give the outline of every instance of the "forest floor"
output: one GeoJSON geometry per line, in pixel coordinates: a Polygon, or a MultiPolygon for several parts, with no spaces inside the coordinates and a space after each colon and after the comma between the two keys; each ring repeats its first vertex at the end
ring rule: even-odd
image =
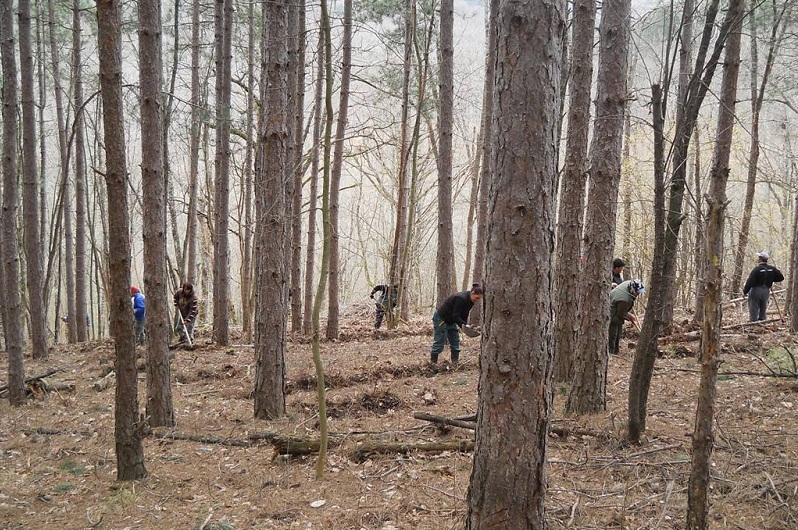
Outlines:
{"type": "MultiPolygon", "coordinates": [[[[272,443],[257,436],[268,432],[286,436],[316,437],[318,424],[314,371],[308,342],[290,342],[287,354],[287,417],[269,422],[253,419],[254,350],[248,343],[216,348],[199,330],[196,350],[173,350],[172,389],[177,426],[172,432],[155,431],[143,441],[148,477],[132,484],[115,481],[113,386],[99,392],[91,386],[114,366],[111,341],[55,347],[46,363],[26,358],[26,377],[57,370],[46,382],[74,382],[74,388],[47,392],[34,383],[28,406],[11,409],[6,398],[0,401],[0,529],[162,529],[223,530],[300,528],[333,529],[462,529],[472,462],[471,450],[362,453],[365,443],[472,442],[474,431],[459,427],[444,428],[413,418],[416,411],[452,418],[476,413],[479,339],[466,339],[459,367],[443,362],[433,369],[427,365],[432,324],[421,318],[392,331],[373,332],[369,308],[345,320],[340,341],[322,343],[332,444],[323,480],[315,480],[316,455],[278,456],[272,443]]],[[[665,341],[655,368],[648,406],[647,429],[641,445],[624,444],[628,383],[635,337],[631,332],[623,341],[620,355],[609,360],[607,413],[578,417],[563,415],[564,387],[556,386],[551,433],[548,439],[548,494],[545,508],[550,528],[684,528],[693,426],[699,375],[695,357],[698,341],[665,341]]],[[[717,396],[715,449],[712,457],[711,528],[798,529],[798,381],[793,377],[773,377],[771,370],[794,369],[788,350],[798,351],[795,337],[788,334],[785,323],[730,330],[724,341],[717,396]]],[[[7,355],[0,360],[0,388],[5,384],[7,355]]],[[[140,371],[139,401],[143,404],[147,385],[140,371]]]]}

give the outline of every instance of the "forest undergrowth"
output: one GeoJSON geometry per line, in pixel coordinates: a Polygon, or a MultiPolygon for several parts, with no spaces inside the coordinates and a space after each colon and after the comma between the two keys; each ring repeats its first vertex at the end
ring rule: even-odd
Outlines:
{"type": "MultiPolygon", "coordinates": [[[[55,370],[54,374],[29,384],[30,400],[27,407],[11,409],[5,399],[0,406],[0,528],[122,529],[178,528],[210,530],[292,528],[349,529],[462,529],[466,509],[474,430],[413,418],[416,413],[461,419],[476,413],[479,339],[466,339],[459,366],[427,364],[431,327],[427,319],[415,319],[394,331],[373,331],[369,315],[357,314],[344,321],[341,340],[322,344],[332,442],[324,480],[314,480],[317,424],[315,381],[309,343],[292,340],[287,353],[287,417],[269,422],[254,420],[252,394],[255,365],[251,344],[216,347],[199,331],[196,350],[175,350],[171,373],[177,428],[152,430],[144,442],[148,478],[131,484],[115,481],[113,383],[99,391],[92,386],[114,366],[111,341],[53,347],[48,362],[25,360],[27,378],[55,370]]],[[[628,382],[636,334],[628,328],[619,355],[609,359],[607,412],[579,418],[562,414],[566,387],[556,384],[548,456],[547,516],[550,528],[684,528],[693,423],[699,375],[695,355],[698,345],[686,327],[662,342],[650,393],[647,428],[641,445],[624,444],[628,382]]],[[[712,457],[711,528],[790,529],[798,528],[798,391],[793,354],[798,346],[783,322],[724,331],[723,358],[718,383],[715,450],[712,457]]],[[[143,371],[139,372],[141,404],[146,390],[143,371]]],[[[0,387],[5,384],[6,364],[1,364],[0,387]]]]}

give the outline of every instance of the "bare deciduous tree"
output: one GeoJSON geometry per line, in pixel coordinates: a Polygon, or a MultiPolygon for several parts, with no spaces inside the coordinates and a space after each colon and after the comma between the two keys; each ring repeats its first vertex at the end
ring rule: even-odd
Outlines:
{"type": "Polygon", "coordinates": [[[720,347],[722,285],[725,212],[727,205],[726,186],[730,170],[729,163],[735,120],[737,85],[740,63],[741,31],[742,21],[745,15],[745,0],[730,0],[726,17],[732,22],[726,45],[724,71],[720,94],[720,103],[709,193],[707,198],[709,205],[705,259],[705,296],[700,358],[701,373],[698,400],[692,442],[692,463],[688,490],[687,529],[702,530],[709,528],[709,501],[710,463],[714,442],[715,397],[720,347]]]}
{"type": "Polygon", "coordinates": [[[339,107],[336,128],[330,187],[330,217],[331,229],[328,301],[329,305],[326,335],[329,339],[338,339],[339,327],[339,291],[340,287],[339,228],[339,193],[344,155],[344,146],[349,104],[349,92],[352,63],[352,9],[351,0],[344,0],[344,19],[343,23],[341,79],[339,107]]]}

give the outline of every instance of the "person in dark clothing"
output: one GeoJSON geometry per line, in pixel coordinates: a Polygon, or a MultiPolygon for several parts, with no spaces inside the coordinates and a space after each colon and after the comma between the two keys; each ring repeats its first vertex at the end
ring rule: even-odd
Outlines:
{"type": "Polygon", "coordinates": [[[144,296],[134,284],[130,288],[135,324],[135,329],[136,345],[143,345],[145,341],[145,322],[146,304],[144,296]]]}
{"type": "Polygon", "coordinates": [[[757,252],[758,264],[751,272],[744,286],[743,295],[748,296],[749,314],[749,318],[750,322],[765,320],[767,307],[770,294],[770,290],[774,282],[780,282],[784,280],[783,274],[775,267],[768,264],[769,255],[765,252],[757,252]]]}
{"type": "Polygon", "coordinates": [[[179,310],[183,320],[184,326],[178,322],[176,328],[180,341],[183,342],[187,340],[187,336],[193,340],[193,331],[196,318],[198,314],[198,298],[191,283],[185,282],[179,290],[174,293],[174,305],[179,310]]]}
{"type": "Polygon", "coordinates": [[[476,282],[470,290],[456,293],[447,298],[437,309],[433,315],[433,322],[434,338],[432,346],[430,359],[431,363],[436,363],[448,339],[451,350],[451,361],[454,366],[459,360],[460,347],[459,328],[467,324],[468,316],[473,305],[482,299],[484,293],[483,288],[476,282]]]}
{"type": "Polygon", "coordinates": [[[623,281],[613,289],[610,295],[610,319],[608,349],[610,354],[615,355],[619,355],[619,347],[624,321],[636,322],[636,317],[630,313],[636,299],[645,289],[643,283],[637,279],[623,281]]]}
{"type": "Polygon", "coordinates": [[[375,329],[379,329],[381,327],[386,311],[391,310],[397,305],[398,297],[398,285],[394,285],[391,289],[388,285],[382,284],[374,287],[369,297],[375,300],[376,312],[375,329]],[[376,293],[380,293],[376,299],[374,297],[376,293]]]}
{"type": "Polygon", "coordinates": [[[614,258],[612,265],[612,287],[613,289],[619,285],[623,282],[623,270],[626,264],[624,260],[620,258],[614,258]]]}

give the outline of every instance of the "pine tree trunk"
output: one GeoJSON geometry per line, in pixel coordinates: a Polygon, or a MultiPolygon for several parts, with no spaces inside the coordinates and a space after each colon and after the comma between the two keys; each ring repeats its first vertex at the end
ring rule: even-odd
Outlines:
{"type": "Polygon", "coordinates": [[[17,71],[14,45],[13,2],[9,0],[3,0],[0,4],[0,60],[2,64],[3,145],[2,158],[3,185],[2,222],[2,247],[4,290],[4,334],[8,359],[8,371],[9,401],[12,406],[21,406],[26,404],[23,355],[24,339],[21,317],[20,276],[20,260],[17,228],[18,228],[19,191],[17,159],[18,110],[17,95],[17,71]]]}
{"type": "Polygon", "coordinates": [[[263,150],[256,158],[257,162],[255,174],[256,226],[255,255],[256,262],[255,333],[255,354],[257,362],[254,398],[254,416],[260,419],[273,419],[285,414],[285,364],[288,300],[288,277],[285,240],[288,233],[288,225],[285,186],[292,173],[287,144],[293,140],[289,133],[288,121],[294,118],[288,114],[288,36],[289,8],[286,0],[264,3],[264,23],[260,91],[261,106],[258,127],[259,149],[263,150]]]}
{"type": "Polygon", "coordinates": [[[328,315],[326,335],[328,339],[337,339],[339,332],[339,293],[340,289],[339,226],[339,191],[341,179],[344,154],[344,148],[349,102],[349,95],[352,61],[352,0],[344,0],[344,18],[343,22],[341,78],[339,107],[335,137],[330,186],[330,222],[331,226],[328,301],[328,315]]]}
{"type": "Polygon", "coordinates": [[[186,241],[186,257],[185,280],[192,283],[197,281],[197,237],[198,217],[197,212],[199,173],[200,132],[201,126],[200,103],[201,99],[200,92],[199,66],[200,58],[200,5],[199,0],[193,0],[192,7],[191,73],[191,132],[189,158],[190,167],[189,172],[189,200],[187,216],[186,241]]]}
{"type": "Polygon", "coordinates": [[[553,359],[551,266],[553,261],[559,103],[560,66],[562,41],[565,30],[565,2],[554,1],[526,2],[510,0],[501,2],[497,19],[496,95],[493,116],[493,180],[490,185],[486,275],[485,322],[482,345],[477,428],[474,462],[469,487],[465,529],[510,528],[545,528],[546,464],[547,435],[551,410],[551,372],[553,359]],[[524,112],[527,119],[517,120],[518,112],[524,112]]]}
{"type": "Polygon", "coordinates": [[[709,504],[710,460],[713,448],[716,386],[719,362],[722,309],[721,301],[722,297],[725,211],[727,206],[726,186],[730,170],[729,163],[734,126],[738,76],[740,63],[741,28],[745,10],[745,0],[731,0],[726,17],[733,23],[726,45],[724,72],[721,88],[714,157],[710,184],[705,267],[706,272],[704,313],[700,356],[701,374],[695,423],[692,439],[692,464],[688,490],[687,529],[703,530],[709,528],[709,504]]]}
{"type": "Polygon", "coordinates": [[[117,481],[137,480],[146,476],[142,439],[143,426],[140,422],[138,400],[136,360],[132,308],[129,296],[130,268],[131,267],[127,183],[121,65],[121,20],[118,0],[98,0],[97,5],[99,64],[99,75],[103,107],[103,124],[106,155],[106,168],[105,177],[107,190],[109,235],[108,264],[110,279],[110,310],[111,334],[114,339],[116,381],[115,404],[115,445],[117,460],[117,481]]]}
{"type": "Polygon", "coordinates": [[[557,296],[554,301],[554,313],[555,357],[553,375],[554,380],[560,382],[570,382],[577,352],[577,335],[581,321],[581,304],[584,297],[580,295],[581,288],[579,283],[582,267],[581,243],[584,221],[584,201],[586,190],[589,137],[594,38],[596,9],[595,0],[579,0],[574,4],[573,29],[572,75],[568,113],[565,165],[562,173],[557,232],[555,280],[557,296]]]}
{"type": "Polygon", "coordinates": [[[213,322],[213,337],[218,345],[229,345],[229,230],[229,210],[230,178],[229,174],[230,156],[231,70],[232,54],[232,0],[216,0],[215,7],[216,81],[216,138],[215,161],[214,205],[213,322]]]}
{"type": "Polygon", "coordinates": [[[439,134],[438,167],[438,216],[436,273],[437,277],[437,297],[436,306],[442,304],[455,289],[453,228],[452,219],[452,144],[454,87],[453,72],[453,33],[454,15],[453,0],[442,0],[440,6],[439,71],[439,97],[438,130],[439,134]]]}
{"type": "Polygon", "coordinates": [[[88,338],[87,319],[89,310],[87,303],[87,287],[88,273],[86,261],[87,228],[85,138],[83,79],[81,6],[78,0],[73,1],[73,65],[74,87],[74,105],[77,110],[73,128],[75,132],[74,140],[75,150],[75,302],[77,337],[77,342],[85,342],[88,338]]]}
{"type": "Polygon", "coordinates": [[[139,0],[139,59],[141,102],[141,130],[151,132],[142,136],[142,187],[143,195],[144,283],[145,293],[150,295],[147,300],[146,316],[147,354],[147,395],[146,410],[150,425],[154,427],[172,427],[175,423],[174,407],[172,400],[168,344],[170,334],[166,259],[167,255],[166,234],[166,189],[163,162],[163,129],[161,88],[162,84],[162,36],[160,0],[139,0]]]}
{"type": "Polygon", "coordinates": [[[30,328],[32,355],[33,359],[43,359],[48,357],[45,304],[41,287],[43,280],[42,258],[40,243],[41,238],[39,220],[39,178],[37,165],[36,134],[36,117],[34,95],[34,72],[32,46],[30,4],[30,0],[20,0],[18,5],[19,15],[19,34],[22,114],[23,188],[23,210],[25,233],[24,241],[27,270],[26,274],[29,302],[30,328]]]}
{"type": "Polygon", "coordinates": [[[617,202],[621,173],[624,121],[627,93],[628,55],[630,36],[631,0],[605,0],[599,28],[600,46],[597,78],[596,113],[590,150],[590,174],[591,186],[585,219],[585,268],[578,286],[584,298],[577,342],[577,355],[574,360],[573,382],[566,404],[566,411],[583,414],[604,411],[606,407],[610,283],[607,270],[612,264],[617,218],[617,202]]]}

